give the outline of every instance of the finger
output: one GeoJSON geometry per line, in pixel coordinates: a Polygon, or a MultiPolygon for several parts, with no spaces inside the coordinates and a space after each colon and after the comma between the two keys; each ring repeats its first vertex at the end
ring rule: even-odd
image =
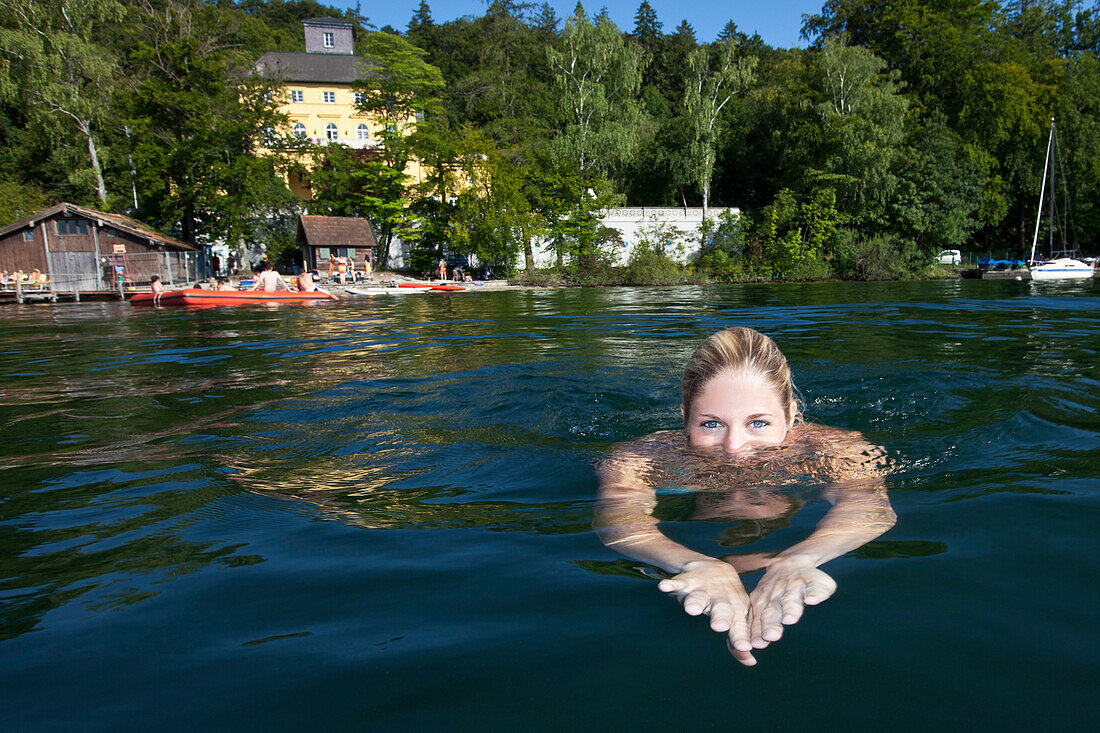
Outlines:
{"type": "Polygon", "coordinates": [[[781,601],[782,615],[782,623],[786,625],[791,625],[798,622],[803,614],[804,606],[804,601],[800,588],[793,586],[788,588],[781,601]]]}
{"type": "Polygon", "coordinates": [[[760,635],[759,639],[754,638],[754,647],[762,648],[768,643],[778,641],[782,636],[782,612],[780,602],[774,601],[764,608],[761,614],[760,635]]]}
{"type": "Polygon", "coordinates": [[[711,604],[709,611],[711,629],[717,632],[726,632],[732,627],[734,615],[734,611],[732,605],[726,601],[716,601],[711,604]]]}
{"type": "Polygon", "coordinates": [[[750,637],[749,619],[744,616],[735,615],[733,622],[727,636],[727,642],[731,650],[735,650],[739,652],[751,652],[752,648],[750,637]]]}
{"type": "Polygon", "coordinates": [[[746,666],[755,666],[757,662],[751,652],[739,650],[733,646],[729,638],[727,638],[727,648],[733,657],[742,664],[746,666]]]}
{"type": "Polygon", "coordinates": [[[807,583],[804,599],[806,604],[811,605],[815,605],[822,602],[830,597],[835,591],[837,586],[834,580],[829,576],[821,572],[818,577],[807,583]]]}
{"type": "Polygon", "coordinates": [[[689,615],[696,616],[701,614],[707,608],[710,603],[710,598],[706,592],[699,590],[688,593],[682,600],[684,609],[689,615]]]}
{"type": "Polygon", "coordinates": [[[674,579],[664,579],[659,582],[658,589],[667,593],[675,593],[683,590],[686,586],[685,582],[674,579]]]}

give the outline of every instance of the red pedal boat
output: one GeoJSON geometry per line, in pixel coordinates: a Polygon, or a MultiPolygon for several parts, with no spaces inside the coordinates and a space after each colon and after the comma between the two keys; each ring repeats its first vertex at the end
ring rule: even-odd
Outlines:
{"type": "Polygon", "coordinates": [[[240,291],[220,290],[210,290],[195,288],[165,291],[158,297],[151,293],[140,293],[133,295],[130,301],[131,305],[143,305],[147,306],[160,305],[186,305],[197,306],[220,305],[247,305],[269,303],[310,303],[337,299],[332,295],[322,291],[301,292],[297,291],[279,291],[273,292],[244,290],[240,291]]]}

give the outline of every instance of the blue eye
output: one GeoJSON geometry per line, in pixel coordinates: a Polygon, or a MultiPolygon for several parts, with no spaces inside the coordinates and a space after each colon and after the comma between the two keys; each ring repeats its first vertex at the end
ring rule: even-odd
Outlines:
{"type": "Polygon", "coordinates": [[[720,425],[719,421],[713,420],[704,421],[701,425],[707,429],[717,429],[720,425]]]}
{"type": "Polygon", "coordinates": [[[757,419],[750,422],[750,426],[755,429],[762,429],[767,427],[771,424],[765,420],[757,419]]]}

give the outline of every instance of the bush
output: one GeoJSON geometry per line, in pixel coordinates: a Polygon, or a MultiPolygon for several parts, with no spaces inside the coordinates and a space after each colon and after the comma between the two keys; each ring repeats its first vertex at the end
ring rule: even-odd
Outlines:
{"type": "Polygon", "coordinates": [[[838,276],[846,279],[869,280],[890,280],[920,275],[927,263],[915,243],[887,235],[879,235],[864,239],[849,229],[841,232],[834,260],[834,268],[838,276]]]}

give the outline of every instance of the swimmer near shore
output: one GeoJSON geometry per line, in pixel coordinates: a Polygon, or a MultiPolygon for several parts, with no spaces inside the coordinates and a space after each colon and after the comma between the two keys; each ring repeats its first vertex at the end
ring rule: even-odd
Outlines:
{"type": "Polygon", "coordinates": [[[882,477],[887,468],[885,449],[867,442],[860,433],[806,423],[797,402],[788,362],[772,339],[752,329],[739,327],[720,330],[697,348],[685,367],[681,384],[683,431],[660,432],[618,445],[598,465],[600,484],[595,526],[604,544],[629,558],[658,566],[671,574],[657,588],[679,600],[688,615],[708,615],[711,629],[723,635],[730,653],[745,666],[756,665],[755,653],[782,639],[783,627],[799,621],[806,606],[824,602],[838,586],[819,566],[874,539],[896,523],[882,477]],[[832,506],[808,537],[779,552],[714,555],[693,550],[662,532],[659,506],[671,496],[688,507],[687,519],[730,522],[733,526],[719,535],[719,545],[743,546],[784,525],[807,501],[824,500],[832,506]],[[763,574],[749,593],[741,576],[763,569],[763,574]]]}

